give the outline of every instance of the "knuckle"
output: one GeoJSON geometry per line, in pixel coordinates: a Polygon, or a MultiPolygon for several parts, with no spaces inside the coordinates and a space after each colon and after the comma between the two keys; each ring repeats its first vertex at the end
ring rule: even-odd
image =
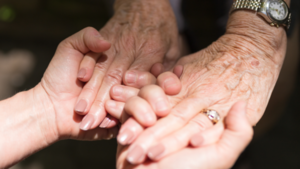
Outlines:
{"type": "Polygon", "coordinates": [[[84,88],[84,92],[87,93],[95,93],[96,89],[97,90],[96,86],[94,86],[86,85],[84,88]]]}
{"type": "Polygon", "coordinates": [[[116,70],[109,71],[106,75],[106,77],[107,81],[113,84],[120,84],[122,80],[123,72],[123,71],[119,69],[114,69],[116,70]]]}
{"type": "Polygon", "coordinates": [[[184,124],[189,120],[186,116],[176,109],[174,109],[172,113],[169,115],[172,116],[174,118],[175,118],[176,121],[180,124],[184,124]]]}
{"type": "Polygon", "coordinates": [[[95,66],[95,69],[99,71],[104,71],[106,67],[105,68],[105,64],[97,62],[95,66]]]}
{"type": "Polygon", "coordinates": [[[95,106],[100,107],[104,107],[104,102],[102,100],[98,99],[96,99],[93,104],[95,106]]]}
{"type": "Polygon", "coordinates": [[[209,125],[208,122],[210,123],[212,123],[202,118],[195,118],[197,119],[193,119],[189,122],[196,127],[199,131],[201,131],[205,130],[208,126],[209,125]]]}

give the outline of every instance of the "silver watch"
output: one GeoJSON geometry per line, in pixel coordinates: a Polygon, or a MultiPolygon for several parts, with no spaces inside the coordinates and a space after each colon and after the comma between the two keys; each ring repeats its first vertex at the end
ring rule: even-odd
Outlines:
{"type": "Polygon", "coordinates": [[[234,2],[231,11],[232,12],[239,9],[246,9],[255,11],[261,16],[272,26],[277,26],[275,27],[283,26],[289,29],[291,21],[291,14],[290,10],[287,5],[283,0],[234,0],[234,2]]]}

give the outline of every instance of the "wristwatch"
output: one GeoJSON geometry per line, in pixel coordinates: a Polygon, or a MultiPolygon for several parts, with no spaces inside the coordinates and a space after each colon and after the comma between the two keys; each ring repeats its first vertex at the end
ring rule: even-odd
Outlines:
{"type": "Polygon", "coordinates": [[[232,8],[230,13],[236,10],[243,9],[253,10],[254,11],[265,19],[271,26],[277,26],[275,27],[283,26],[287,28],[285,29],[289,29],[291,21],[291,13],[289,8],[286,3],[282,0],[234,0],[232,8]]]}

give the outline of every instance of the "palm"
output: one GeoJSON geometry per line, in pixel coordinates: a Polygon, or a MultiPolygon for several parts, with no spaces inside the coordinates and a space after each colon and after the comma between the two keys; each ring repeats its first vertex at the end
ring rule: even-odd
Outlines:
{"type": "Polygon", "coordinates": [[[61,135],[69,137],[68,134],[75,135],[79,132],[79,122],[81,121],[81,117],[75,113],[74,113],[73,109],[76,101],[81,91],[83,84],[77,80],[77,74],[82,54],[70,49],[71,50],[62,52],[62,54],[66,52],[70,54],[65,56],[60,56],[60,51],[58,51],[49,66],[41,82],[42,85],[46,91],[54,105],[56,116],[56,120],[58,131],[61,135]]]}

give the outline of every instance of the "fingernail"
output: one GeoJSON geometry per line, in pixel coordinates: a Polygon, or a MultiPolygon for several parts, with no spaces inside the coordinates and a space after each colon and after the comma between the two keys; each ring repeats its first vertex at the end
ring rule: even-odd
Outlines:
{"type": "Polygon", "coordinates": [[[137,78],[137,74],[135,72],[131,71],[129,72],[127,72],[125,78],[126,82],[129,84],[134,84],[135,83],[137,78]]]}
{"type": "Polygon", "coordinates": [[[136,146],[128,152],[127,161],[131,163],[131,164],[135,164],[140,162],[140,161],[144,156],[144,149],[143,151],[142,147],[138,146],[136,146]]]}
{"type": "Polygon", "coordinates": [[[81,123],[80,122],[80,126],[79,126],[81,130],[85,130],[85,131],[90,129],[94,122],[94,116],[90,114],[87,114],[83,119],[81,123]]]}
{"type": "Polygon", "coordinates": [[[168,103],[163,99],[161,100],[156,102],[155,107],[155,108],[157,112],[161,112],[167,110],[168,108],[168,103]]]}
{"type": "Polygon", "coordinates": [[[158,158],[162,155],[163,155],[164,150],[165,152],[165,147],[161,144],[159,144],[155,146],[150,148],[148,153],[148,157],[153,160],[157,159],[158,158]]]}
{"type": "Polygon", "coordinates": [[[99,127],[102,128],[106,128],[110,123],[111,121],[107,116],[102,122],[99,127]]]}
{"type": "Polygon", "coordinates": [[[74,109],[75,109],[76,112],[81,113],[85,112],[85,110],[87,106],[87,102],[85,100],[81,99],[76,105],[74,109]]]}
{"type": "Polygon", "coordinates": [[[192,136],[190,142],[192,146],[197,147],[201,146],[202,142],[203,144],[204,139],[202,135],[200,134],[194,134],[196,135],[192,136]]]}
{"type": "Polygon", "coordinates": [[[86,73],[86,69],[82,68],[83,69],[79,69],[81,70],[79,71],[77,76],[79,79],[83,79],[85,77],[86,73]]]}
{"type": "Polygon", "coordinates": [[[166,89],[174,85],[176,85],[176,81],[173,80],[173,78],[170,78],[166,80],[163,85],[165,89],[166,89]]]}
{"type": "Polygon", "coordinates": [[[125,145],[130,144],[131,140],[134,136],[134,133],[128,129],[123,130],[125,131],[121,131],[123,132],[119,134],[117,138],[118,142],[122,145],[125,145]]]}
{"type": "Polygon", "coordinates": [[[114,86],[113,89],[113,94],[117,96],[120,96],[122,94],[123,90],[123,88],[119,86],[114,86]]]}

